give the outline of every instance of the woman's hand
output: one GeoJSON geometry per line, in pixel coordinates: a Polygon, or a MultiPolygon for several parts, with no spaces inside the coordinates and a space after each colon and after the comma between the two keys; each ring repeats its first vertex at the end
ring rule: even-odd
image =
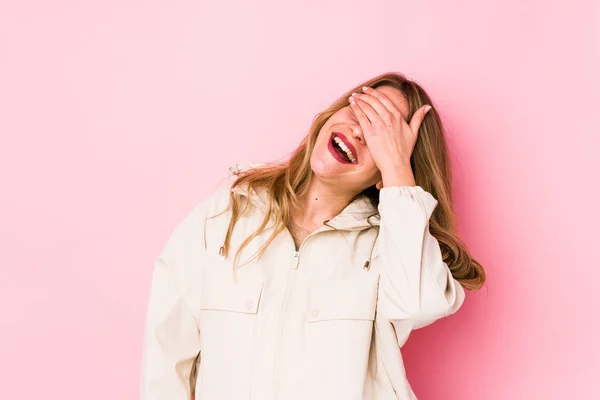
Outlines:
{"type": "Polygon", "coordinates": [[[355,93],[349,98],[350,106],[354,112],[362,129],[365,141],[376,164],[382,175],[384,186],[389,186],[405,184],[414,185],[414,179],[410,165],[410,160],[418,135],[419,128],[427,112],[432,107],[426,104],[415,112],[409,124],[405,121],[402,114],[395,104],[382,92],[373,88],[363,87],[364,93],[355,93]]]}

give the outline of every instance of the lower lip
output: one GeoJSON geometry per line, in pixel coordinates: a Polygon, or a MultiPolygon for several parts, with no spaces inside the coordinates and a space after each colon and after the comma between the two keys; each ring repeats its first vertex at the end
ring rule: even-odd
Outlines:
{"type": "Polygon", "coordinates": [[[335,159],[342,163],[346,164],[350,164],[352,163],[346,160],[339,154],[337,152],[334,147],[333,142],[332,144],[333,135],[331,136],[328,142],[328,149],[335,159]]]}

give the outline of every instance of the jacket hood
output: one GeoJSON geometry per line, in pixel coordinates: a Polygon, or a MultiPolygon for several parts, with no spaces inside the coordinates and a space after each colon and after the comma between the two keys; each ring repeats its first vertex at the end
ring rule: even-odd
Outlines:
{"type": "MultiPolygon", "coordinates": [[[[336,229],[347,230],[360,230],[380,225],[380,216],[377,209],[366,196],[361,196],[350,203],[336,216],[327,223],[336,229]]],[[[267,165],[264,163],[236,163],[229,166],[229,178],[233,180],[240,173],[250,169],[267,165]]],[[[259,188],[252,193],[252,203],[264,211],[266,211],[266,190],[263,188],[259,188]]],[[[248,197],[248,185],[239,185],[230,191],[248,197]]]]}

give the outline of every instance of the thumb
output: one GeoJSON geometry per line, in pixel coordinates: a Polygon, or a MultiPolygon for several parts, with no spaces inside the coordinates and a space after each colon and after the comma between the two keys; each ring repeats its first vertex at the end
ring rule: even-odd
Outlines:
{"type": "Polygon", "coordinates": [[[409,126],[416,136],[417,135],[421,124],[427,113],[432,107],[429,105],[425,105],[415,112],[412,117],[409,126]]]}

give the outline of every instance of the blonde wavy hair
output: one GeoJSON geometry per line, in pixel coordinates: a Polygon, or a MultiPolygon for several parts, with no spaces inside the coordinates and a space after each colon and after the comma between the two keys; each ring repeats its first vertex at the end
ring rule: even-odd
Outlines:
{"type": "MultiPolygon", "coordinates": [[[[425,104],[433,105],[432,100],[421,86],[410,80],[400,73],[388,72],[361,83],[345,93],[325,110],[316,115],[307,135],[296,149],[286,161],[268,164],[240,172],[232,184],[232,188],[245,184],[249,193],[260,187],[267,189],[267,211],[259,228],[243,241],[235,255],[234,266],[237,261],[241,251],[251,240],[265,230],[269,221],[273,219],[275,225],[273,233],[257,252],[259,258],[279,233],[286,229],[290,220],[291,207],[300,208],[298,198],[305,194],[313,177],[310,161],[312,152],[320,130],[329,118],[339,110],[349,105],[348,98],[353,92],[361,92],[362,85],[374,88],[384,85],[394,87],[402,93],[408,102],[409,108],[407,123],[412,117],[413,113],[425,104]]],[[[416,184],[433,195],[439,202],[429,221],[429,230],[439,243],[444,261],[448,266],[454,278],[466,289],[480,289],[485,281],[485,272],[481,264],[472,257],[467,248],[458,235],[453,205],[452,186],[452,176],[447,145],[441,119],[433,106],[421,124],[418,137],[410,161],[416,184]]],[[[231,190],[228,208],[211,218],[221,215],[228,211],[232,212],[223,247],[223,256],[228,257],[231,237],[236,222],[249,210],[250,202],[244,202],[241,195],[231,190]]],[[[362,192],[356,197],[367,196],[373,205],[377,207],[379,200],[379,190],[373,185],[362,192]]]]}

